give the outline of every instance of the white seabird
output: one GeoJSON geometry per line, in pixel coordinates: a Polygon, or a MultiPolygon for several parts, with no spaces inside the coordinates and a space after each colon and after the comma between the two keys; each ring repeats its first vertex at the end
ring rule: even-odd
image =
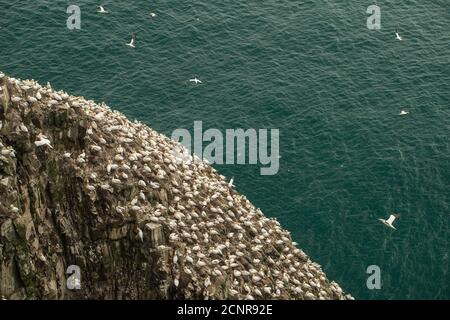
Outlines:
{"type": "Polygon", "coordinates": [[[398,218],[401,216],[398,214],[391,214],[387,220],[383,219],[377,219],[380,221],[385,225],[391,228],[395,230],[397,229],[393,226],[393,224],[396,218],[398,218]]]}
{"type": "Polygon", "coordinates": [[[396,38],[397,40],[402,41],[402,38],[399,33],[397,29],[395,33],[396,34],[396,38]]]}
{"type": "Polygon", "coordinates": [[[402,116],[405,115],[409,114],[409,112],[404,110],[401,110],[399,114],[400,115],[402,116]]]}
{"type": "Polygon", "coordinates": [[[194,82],[195,84],[202,83],[202,81],[195,77],[195,78],[189,80],[190,82],[194,82]]]}
{"type": "Polygon", "coordinates": [[[229,182],[228,185],[230,188],[234,187],[233,181],[234,183],[234,177],[232,177],[229,182]]]}
{"type": "Polygon", "coordinates": [[[149,16],[153,18],[156,17],[156,13],[152,12],[151,13],[150,11],[149,16]]]}
{"type": "Polygon", "coordinates": [[[34,143],[36,147],[44,146],[46,145],[53,149],[53,147],[51,145],[50,140],[47,139],[47,137],[41,134],[37,137],[40,139],[34,142],[34,143]]]}
{"type": "Polygon", "coordinates": [[[109,12],[105,10],[103,6],[99,5],[101,6],[98,6],[99,10],[98,9],[97,13],[101,13],[104,14],[109,12]]]}
{"type": "Polygon", "coordinates": [[[28,129],[23,123],[19,125],[20,130],[21,130],[26,133],[28,133],[28,129]]]}
{"type": "Polygon", "coordinates": [[[136,35],[137,34],[133,33],[132,38],[129,43],[126,44],[126,46],[128,46],[132,48],[135,48],[135,43],[136,35]]]}
{"type": "Polygon", "coordinates": [[[138,238],[139,238],[142,243],[143,241],[143,231],[139,228],[137,228],[137,232],[138,238]]]}

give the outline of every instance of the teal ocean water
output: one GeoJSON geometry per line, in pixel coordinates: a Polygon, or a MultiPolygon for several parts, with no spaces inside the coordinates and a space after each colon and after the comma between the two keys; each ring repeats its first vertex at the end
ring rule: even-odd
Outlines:
{"type": "Polygon", "coordinates": [[[228,177],[235,176],[235,186],[267,215],[277,218],[310,257],[322,265],[327,275],[358,299],[450,299],[449,258],[450,179],[450,8],[448,0],[420,1],[376,1],[381,9],[381,31],[368,30],[366,26],[366,10],[372,1],[314,1],[310,0],[222,1],[207,0],[102,1],[110,14],[99,15],[94,1],[0,1],[0,71],[19,78],[33,78],[73,94],[100,101],[168,135],[178,128],[193,129],[193,121],[202,120],[205,128],[278,128],[280,132],[280,171],[274,176],[261,176],[258,165],[220,165],[215,168],[228,177]],[[66,26],[68,4],[78,4],[81,9],[81,30],[69,31],[66,26]],[[369,290],[366,285],[368,265],[378,265],[381,270],[381,290],[369,290]],[[401,214],[394,232],[376,220],[387,217],[393,211],[401,214]],[[134,31],[137,35],[136,49],[125,46],[134,31]],[[187,80],[196,76],[204,83],[196,86],[187,80]],[[407,116],[397,116],[402,108],[410,112],[407,116]],[[404,41],[395,40],[396,27],[404,41]],[[148,16],[151,11],[158,15],[153,19],[148,16]]]}

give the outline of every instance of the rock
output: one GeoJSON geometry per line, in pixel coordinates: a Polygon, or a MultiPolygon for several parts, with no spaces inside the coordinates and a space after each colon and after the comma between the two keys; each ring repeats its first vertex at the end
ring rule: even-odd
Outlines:
{"type": "Polygon", "coordinates": [[[124,225],[124,226],[112,228],[109,233],[109,239],[112,240],[118,240],[122,239],[126,237],[128,233],[129,227],[128,225],[124,225]]]}
{"type": "Polygon", "coordinates": [[[151,247],[155,248],[160,245],[164,243],[164,239],[163,235],[162,226],[159,224],[151,223],[147,223],[145,226],[148,233],[150,239],[151,247]]]}
{"type": "Polygon", "coordinates": [[[56,91],[49,86],[42,87],[32,80],[16,80],[0,73],[0,249],[0,297],[7,299],[273,299],[353,299],[334,282],[330,282],[316,264],[294,245],[288,232],[274,219],[268,219],[209,165],[188,154],[181,164],[175,154],[178,144],[139,122],[131,122],[122,114],[104,105],[56,91]],[[46,138],[51,144],[36,146],[35,142],[46,138]],[[80,289],[69,287],[68,283],[80,284],[80,289]]]}

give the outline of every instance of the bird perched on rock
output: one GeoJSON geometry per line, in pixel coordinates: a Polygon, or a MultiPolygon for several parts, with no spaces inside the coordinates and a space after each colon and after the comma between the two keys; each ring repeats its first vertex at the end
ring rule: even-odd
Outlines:
{"type": "Polygon", "coordinates": [[[52,149],[54,149],[53,148],[50,141],[45,135],[41,134],[38,135],[38,141],[37,139],[34,143],[36,147],[47,146],[52,149]]]}
{"type": "Polygon", "coordinates": [[[137,235],[140,241],[143,242],[143,236],[144,238],[143,233],[143,232],[138,226],[137,229],[137,235]]]}

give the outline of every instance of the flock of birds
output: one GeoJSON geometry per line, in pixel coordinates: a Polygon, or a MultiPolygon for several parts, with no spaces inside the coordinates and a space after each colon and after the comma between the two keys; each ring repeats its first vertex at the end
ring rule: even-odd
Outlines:
{"type": "MultiPolygon", "coordinates": [[[[215,169],[194,155],[180,161],[178,152],[174,152],[180,145],[139,122],[130,122],[124,115],[101,104],[52,89],[50,83],[43,87],[33,80],[18,80],[0,75],[0,94],[9,106],[5,120],[10,128],[29,140],[30,148],[45,154],[45,158],[59,159],[61,165],[77,175],[82,183],[82,192],[91,198],[92,203],[100,202],[106,204],[103,208],[112,208],[104,212],[97,212],[108,226],[108,219],[128,219],[135,216],[136,222],[133,230],[137,243],[144,247],[153,242],[150,224],[162,225],[167,232],[165,245],[159,244],[158,249],[170,250],[169,280],[183,298],[216,298],[225,295],[230,298],[245,299],[297,298],[302,299],[351,299],[337,284],[328,280],[319,265],[310,260],[275,219],[268,218],[245,198],[233,189],[233,179],[229,180],[217,173],[215,169]],[[30,119],[52,112],[67,112],[75,117],[66,119],[68,123],[61,128],[36,127],[30,119]],[[73,144],[69,150],[66,142],[72,132],[70,128],[79,123],[80,113],[83,120],[83,144],[73,144]],[[227,286],[226,293],[220,292],[224,282],[227,286]],[[34,112],[34,117],[22,115],[34,112]]],[[[15,152],[14,148],[2,145],[0,158],[5,156],[14,162],[15,152]]],[[[11,211],[19,213],[21,209],[11,204],[11,211]]]]}
{"type": "MultiPolygon", "coordinates": [[[[393,229],[397,229],[393,226],[395,219],[400,216],[396,214],[391,214],[389,218],[387,220],[383,219],[379,219],[383,224],[393,229]]],[[[135,46],[135,39],[136,37],[134,33],[131,40],[131,41],[126,45],[134,48],[135,46]]],[[[402,41],[403,39],[400,34],[398,30],[396,30],[395,33],[396,38],[398,41],[402,41]]],[[[198,84],[203,82],[196,78],[194,78],[188,81],[198,84]]],[[[403,110],[401,110],[399,114],[400,116],[404,116],[409,114],[409,111],[403,110]]],[[[103,6],[99,6],[100,10],[97,12],[102,13],[107,13],[103,6]]],[[[157,16],[153,12],[149,14],[153,17],[157,16]]]]}
{"type": "MultiPolygon", "coordinates": [[[[327,280],[319,265],[310,261],[291,239],[288,231],[282,229],[276,220],[267,218],[244,197],[233,190],[233,179],[227,182],[224,177],[217,174],[213,168],[194,156],[187,162],[178,160],[172,151],[179,146],[139,122],[131,123],[119,112],[111,110],[103,104],[99,105],[80,97],[73,97],[64,92],[55,92],[48,83],[44,88],[34,81],[22,81],[12,78],[7,78],[8,86],[3,86],[2,91],[11,91],[10,102],[14,108],[32,108],[39,104],[42,108],[71,109],[81,109],[90,118],[90,125],[86,132],[86,150],[60,150],[59,146],[51,143],[58,138],[46,136],[39,128],[28,129],[34,124],[16,123],[16,131],[34,138],[33,144],[37,148],[48,148],[51,152],[59,154],[84,177],[86,193],[95,201],[100,200],[102,191],[113,194],[116,204],[111,214],[125,216],[134,213],[142,222],[135,229],[136,238],[143,243],[148,236],[145,231],[146,222],[166,224],[170,231],[168,238],[173,250],[172,260],[173,286],[184,286],[186,298],[197,295],[214,296],[213,282],[230,276],[231,284],[228,292],[231,297],[251,299],[295,296],[308,299],[347,298],[337,284],[327,280]],[[121,191],[124,186],[135,185],[140,191],[128,199],[121,191]],[[99,169],[95,164],[99,158],[108,165],[99,169]],[[191,280],[185,282],[183,275],[191,280]],[[149,200],[157,198],[156,203],[149,200]]],[[[15,150],[0,143],[0,157],[15,157],[15,150]]],[[[392,213],[388,219],[378,219],[387,227],[395,229],[394,222],[400,216],[392,213]]],[[[136,47],[136,34],[133,34],[131,41],[125,45],[132,48],[136,47]]],[[[103,6],[99,6],[98,14],[109,14],[103,6]]],[[[10,210],[16,213],[21,210],[11,203],[10,210]]],[[[203,82],[196,77],[188,81],[198,84],[203,82]]],[[[397,30],[396,40],[403,40],[397,30]]],[[[408,111],[402,110],[399,115],[407,115],[408,111]]],[[[150,13],[150,17],[156,17],[156,13],[150,13]]],[[[1,80],[6,77],[0,73],[1,80]]]]}
{"type": "MultiPolygon", "coordinates": [[[[125,44],[127,46],[131,48],[135,48],[136,46],[136,33],[133,33],[130,42],[125,44]]],[[[105,6],[98,6],[98,8],[99,8],[97,12],[101,14],[106,14],[110,13],[103,7],[105,6]]],[[[202,81],[195,77],[196,78],[189,79],[189,81],[194,83],[196,84],[200,84],[203,82],[202,81]]],[[[399,33],[398,28],[395,32],[396,39],[400,41],[404,40],[403,39],[399,33]]],[[[409,114],[409,112],[405,110],[401,110],[399,114],[400,116],[404,116],[409,114]]],[[[156,13],[150,11],[149,16],[153,18],[156,17],[156,13]]]]}
{"type": "MultiPolygon", "coordinates": [[[[390,214],[390,215],[388,219],[384,219],[380,218],[378,220],[384,224],[386,226],[392,229],[396,230],[395,226],[393,224],[396,219],[400,217],[400,214],[394,214],[390,214]]],[[[401,41],[403,40],[398,31],[397,29],[395,33],[397,41],[398,40],[401,41]]],[[[404,116],[409,114],[409,112],[405,110],[401,110],[399,114],[400,116],[404,116]]]]}
{"type": "MultiPolygon", "coordinates": [[[[400,215],[395,214],[391,214],[389,218],[387,220],[383,219],[379,219],[383,224],[393,229],[396,229],[393,225],[394,220],[400,215]]],[[[134,33],[129,43],[125,44],[128,46],[132,48],[136,48],[135,47],[136,34],[134,33]]],[[[196,77],[192,79],[188,80],[196,84],[200,84],[203,82],[196,77]]],[[[395,35],[397,40],[402,41],[403,39],[399,33],[398,29],[395,31],[395,35]]],[[[99,6],[99,8],[98,13],[102,13],[103,14],[108,13],[103,6],[99,6]]],[[[409,114],[409,111],[403,110],[401,110],[399,114],[400,116],[404,116],[409,114]]],[[[150,15],[152,17],[156,17],[155,13],[151,12],[150,15]]]]}
{"type": "MultiPolygon", "coordinates": [[[[133,33],[129,43],[124,44],[128,47],[133,48],[137,47],[136,46],[136,33],[133,33]]],[[[98,8],[99,8],[97,12],[100,14],[107,14],[110,12],[106,10],[104,6],[98,6],[98,8]]],[[[197,84],[203,84],[201,83],[203,82],[196,77],[188,80],[191,82],[197,84]]],[[[157,16],[156,13],[152,12],[150,12],[149,15],[151,18],[155,18],[157,16]]]]}

